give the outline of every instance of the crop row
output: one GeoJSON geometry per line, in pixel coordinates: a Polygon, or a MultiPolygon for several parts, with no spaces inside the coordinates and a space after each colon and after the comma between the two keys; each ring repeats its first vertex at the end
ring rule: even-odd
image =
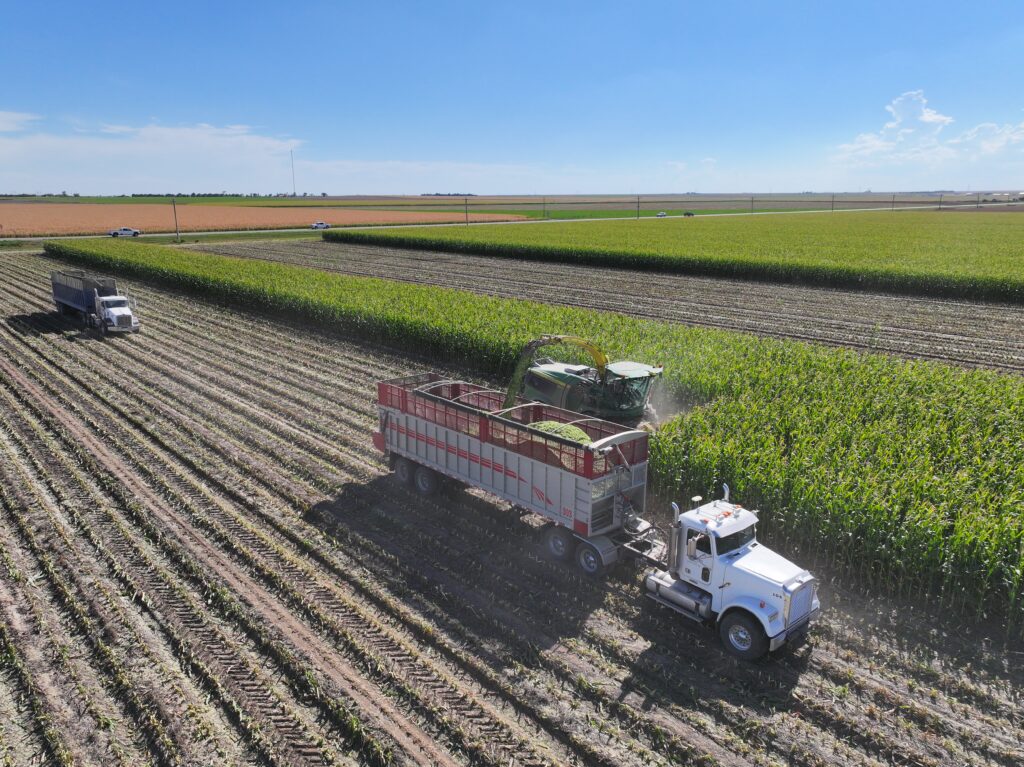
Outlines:
{"type": "MultiPolygon", "coordinates": [[[[173,464],[161,465],[168,457],[164,452],[172,449],[171,432],[179,429],[197,430],[198,442],[174,447],[174,458],[205,466],[203,480],[216,486],[227,483],[218,490],[264,514],[264,502],[254,504],[247,484],[254,480],[236,477],[229,480],[224,478],[227,466],[217,466],[224,459],[208,452],[210,445],[227,447],[226,453],[235,457],[239,470],[250,472],[279,494],[284,488],[301,495],[288,494],[289,508],[266,515],[267,521],[276,521],[279,515],[292,516],[290,509],[310,502],[302,487],[302,479],[285,480],[291,474],[280,462],[252,465],[259,448],[246,446],[233,442],[230,447],[225,443],[229,440],[245,439],[246,434],[256,429],[262,437],[269,424],[273,429],[287,430],[289,426],[254,412],[252,419],[242,418],[236,426],[220,423],[230,413],[229,424],[235,421],[232,397],[208,413],[210,407],[204,396],[197,399],[197,407],[203,408],[198,422],[190,410],[182,411],[179,404],[177,413],[153,398],[162,396],[145,385],[143,379],[154,378],[163,380],[158,389],[168,389],[163,396],[189,397],[194,387],[187,384],[184,387],[170,382],[178,377],[191,384],[188,373],[177,372],[170,361],[160,363],[151,350],[144,352],[135,344],[100,346],[96,351],[105,358],[112,357],[104,362],[116,368],[125,362],[124,354],[136,359],[139,382],[132,376],[128,402],[144,403],[151,416],[135,424],[140,431],[153,428],[151,418],[158,418],[163,425],[176,422],[179,425],[173,430],[163,426],[157,430],[162,450],[154,450],[152,455],[144,440],[130,451],[139,463],[139,470],[149,475],[148,481],[158,488],[163,475],[169,486],[158,489],[161,495],[173,496],[175,505],[194,507],[189,491],[179,488],[177,474],[182,473],[173,464]]],[[[509,753],[516,754],[516,764],[548,763],[546,759],[538,760],[532,753],[537,747],[535,737],[530,737],[515,749],[508,749],[508,734],[502,732],[497,722],[487,722],[479,711],[474,712],[472,687],[454,693],[447,692],[435,681],[426,689],[435,699],[427,702],[442,709],[439,714],[459,717],[453,720],[451,736],[457,736],[460,729],[467,735],[479,733],[484,737],[475,745],[470,738],[460,745],[472,755],[472,762],[507,764],[509,753]],[[491,758],[491,751],[507,754],[502,758],[491,758]]],[[[190,513],[203,531],[215,539],[229,554],[237,555],[247,568],[262,572],[261,575],[269,582],[275,581],[281,594],[310,587],[307,585],[319,580],[321,584],[330,583],[313,571],[299,572],[296,568],[304,566],[294,560],[278,559],[277,572],[270,571],[262,561],[285,555],[275,552],[276,546],[261,545],[255,538],[266,536],[234,524],[229,537],[208,519],[204,521],[203,514],[212,514],[216,511],[212,508],[202,512],[192,507],[190,513]],[[248,553],[243,550],[250,545],[253,547],[248,553]]],[[[353,655],[372,649],[389,654],[368,660],[367,670],[372,675],[386,673],[390,664],[406,662],[406,684],[416,687],[426,683],[429,669],[436,664],[429,655],[415,653],[403,661],[391,651],[385,650],[380,637],[374,638],[373,619],[367,619],[366,628],[358,628],[359,622],[354,623],[355,631],[369,632],[358,646],[350,646],[353,655]]],[[[333,635],[332,627],[343,621],[346,608],[338,602],[331,590],[323,590],[323,584],[315,595],[315,605],[310,594],[310,604],[292,603],[296,613],[307,613],[310,623],[333,635]]],[[[92,428],[105,433],[112,444],[124,444],[127,447],[139,438],[131,430],[117,426],[118,418],[93,421],[92,428]]],[[[606,763],[594,746],[576,735],[561,733],[557,721],[550,725],[552,732],[574,744],[590,763],[606,763]]],[[[64,377],[56,374],[64,365],[69,367],[68,375],[78,367],[45,343],[38,345],[38,352],[47,357],[53,356],[55,368],[49,377],[55,380],[64,377]]],[[[475,673],[488,682],[502,682],[502,677],[488,666],[477,663],[475,673]]],[[[321,475],[316,484],[325,484],[323,475],[330,467],[321,461],[312,461],[305,470],[297,469],[303,475],[317,470],[321,475]]],[[[110,388],[100,384],[93,396],[124,398],[121,387],[110,388]]],[[[94,407],[87,403],[64,403],[81,417],[96,418],[83,412],[94,407]]],[[[263,449],[276,453],[278,445],[272,442],[281,438],[272,431],[263,440],[263,449]]],[[[72,347],[71,357],[91,360],[84,349],[72,347]]],[[[186,347],[192,342],[187,333],[180,333],[175,343],[186,347]]],[[[146,516],[153,516],[150,499],[145,499],[152,512],[145,516],[137,516],[133,523],[145,526],[146,516]]],[[[134,421],[137,417],[132,406],[118,416],[134,421]]],[[[503,704],[519,706],[519,695],[509,695],[503,704]]],[[[322,450],[333,450],[327,443],[315,439],[312,444],[322,450]]],[[[435,643],[434,630],[424,627],[422,635],[435,643]]],[[[229,389],[237,385],[235,376],[225,377],[224,382],[229,389]]],[[[339,577],[350,578],[351,566],[338,571],[339,577]]],[[[215,590],[209,592],[216,603],[221,598],[215,590]]],[[[329,482],[342,481],[335,471],[329,482]]],[[[529,707],[523,706],[523,714],[533,715],[529,707]]],[[[464,650],[451,648],[451,651],[463,656],[464,650]]],[[[182,358],[177,356],[176,363],[180,369],[182,358]]],[[[153,532],[154,539],[166,537],[153,532]]],[[[299,439],[299,434],[290,435],[293,440],[299,439]]],[[[138,573],[146,568],[132,568],[138,573]]]]}
{"type": "MultiPolygon", "coordinates": [[[[535,555],[528,528],[505,510],[470,493],[422,502],[386,479],[364,436],[373,425],[372,380],[406,370],[410,360],[307,331],[298,323],[278,322],[139,286],[138,295],[148,313],[145,333],[119,343],[102,343],[47,315],[46,260],[21,258],[15,271],[5,264],[4,273],[27,288],[4,303],[17,306],[22,351],[11,356],[23,370],[39,367],[39,381],[62,380],[63,403],[120,445],[148,484],[185,511],[196,503],[181,480],[193,473],[218,506],[187,514],[206,531],[201,515],[243,515],[284,547],[297,546],[317,563],[319,584],[341,583],[375,606],[388,625],[413,627],[428,664],[441,654],[473,676],[464,689],[497,700],[522,725],[536,722],[540,747],[585,763],[647,764],[656,752],[670,760],[692,761],[708,751],[722,764],[804,764],[904,762],[942,764],[943,737],[964,757],[1013,764],[1011,739],[1019,736],[1019,715],[1006,712],[1004,685],[974,653],[969,676],[944,656],[924,656],[942,675],[924,679],[908,656],[879,655],[878,632],[844,621],[832,609],[817,632],[815,652],[776,659],[770,666],[747,669],[724,658],[713,641],[669,615],[646,609],[630,574],[597,585],[535,555]],[[923,715],[903,722],[899,714],[922,695],[901,680],[912,677],[954,692],[931,699],[940,723],[923,715]],[[960,700],[972,702],[970,739],[964,741],[960,700]],[[896,680],[898,697],[881,707],[884,680],[896,680]],[[845,686],[851,670],[862,683],[843,698],[831,688],[845,686]],[[849,635],[871,643],[868,652],[845,650],[849,635]],[[326,495],[337,500],[300,514],[298,509],[326,495]],[[194,333],[196,307],[202,307],[204,334],[194,333]],[[877,709],[878,721],[865,718],[859,704],[877,709]],[[83,382],[90,384],[86,396],[75,395],[83,382]],[[317,526],[338,536],[317,534],[317,526]]],[[[140,525],[153,511],[130,522],[140,525]]]]}
{"type": "Polygon", "coordinates": [[[467,290],[474,293],[616,312],[641,318],[762,335],[954,363],[964,366],[1024,371],[1024,306],[902,296],[812,287],[530,261],[522,261],[457,254],[306,240],[285,243],[278,241],[198,245],[193,249],[225,255],[268,260],[358,276],[376,277],[467,290]]]}
{"type": "Polygon", "coordinates": [[[654,441],[652,468],[659,487],[709,494],[720,481],[728,481],[748,503],[763,506],[762,533],[805,561],[824,564],[834,574],[854,577],[872,591],[935,595],[957,609],[980,615],[990,610],[1016,616],[1022,609],[1021,585],[1024,578],[1024,522],[1017,513],[1024,490],[1024,450],[1017,437],[1024,429],[1024,383],[1019,378],[977,371],[965,372],[934,364],[900,362],[881,357],[631,319],[618,316],[370,279],[344,277],[291,266],[203,255],[128,243],[48,243],[51,253],[117,272],[149,277],[267,309],[285,310],[362,335],[467,363],[486,373],[505,374],[523,342],[545,331],[586,335],[619,355],[666,363],[668,385],[679,398],[698,405],[663,427],[654,441]]]}
{"type": "Polygon", "coordinates": [[[1024,274],[1021,269],[1020,239],[1024,233],[1024,217],[996,213],[965,216],[920,212],[858,214],[854,216],[809,215],[589,222],[536,225],[415,228],[387,231],[329,231],[322,234],[326,241],[368,243],[524,259],[587,264],[728,277],[823,284],[863,289],[1024,302],[1024,274]]]}

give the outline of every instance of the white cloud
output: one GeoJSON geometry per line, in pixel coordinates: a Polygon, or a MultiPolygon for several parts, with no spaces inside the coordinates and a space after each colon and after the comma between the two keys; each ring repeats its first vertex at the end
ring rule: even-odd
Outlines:
{"type": "MultiPolygon", "coordinates": [[[[832,158],[833,164],[842,169],[874,170],[883,177],[901,177],[907,179],[899,188],[948,188],[962,185],[964,181],[984,184],[991,178],[997,188],[1013,175],[1011,166],[1021,167],[1024,162],[1024,154],[1014,148],[1024,143],[1024,122],[1017,124],[982,123],[959,134],[948,136],[942,131],[954,122],[953,118],[928,107],[922,90],[905,92],[885,107],[892,118],[879,131],[859,134],[851,141],[840,145],[832,158]],[[893,174],[893,168],[903,168],[901,173],[893,174]]],[[[871,178],[863,173],[860,178],[871,178]]]]}
{"type": "Polygon", "coordinates": [[[8,111],[0,111],[0,132],[16,132],[24,130],[33,122],[41,119],[40,116],[34,114],[8,111]]]}
{"type": "Polygon", "coordinates": [[[1024,142],[1024,122],[1015,125],[1011,124],[998,125],[994,123],[981,123],[948,143],[959,145],[983,155],[997,154],[1014,145],[1024,142]]]}

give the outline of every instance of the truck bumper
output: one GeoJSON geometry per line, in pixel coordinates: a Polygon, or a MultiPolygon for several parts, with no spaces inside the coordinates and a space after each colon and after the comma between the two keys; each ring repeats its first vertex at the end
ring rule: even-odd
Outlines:
{"type": "Polygon", "coordinates": [[[773,651],[788,643],[796,643],[805,638],[809,630],[811,624],[817,617],[821,608],[816,608],[801,620],[770,639],[769,647],[769,651],[773,651]]]}

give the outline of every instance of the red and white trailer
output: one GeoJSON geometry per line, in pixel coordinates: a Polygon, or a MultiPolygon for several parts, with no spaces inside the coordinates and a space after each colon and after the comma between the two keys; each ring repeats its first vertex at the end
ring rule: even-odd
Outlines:
{"type": "Polygon", "coordinates": [[[435,493],[444,477],[480,489],[553,522],[545,532],[545,544],[550,554],[561,561],[573,557],[583,571],[593,575],[626,556],[655,560],[665,548],[652,525],[641,518],[646,500],[648,433],[544,404],[519,400],[513,407],[503,408],[505,393],[427,372],[378,383],[379,431],[374,434],[374,445],[385,453],[398,477],[426,496],[435,493]],[[584,444],[537,428],[535,423],[571,424],[585,432],[590,441],[584,444]]]}
{"type": "Polygon", "coordinates": [[[648,598],[696,622],[716,626],[728,652],[745,659],[756,659],[804,635],[820,609],[813,576],[756,541],[757,513],[730,502],[726,486],[724,498],[701,505],[701,498],[694,498],[695,508],[684,513],[673,503],[673,524],[662,533],[641,517],[645,507],[649,434],[544,404],[519,400],[511,407],[504,407],[505,393],[428,372],[378,383],[379,428],[372,438],[400,479],[427,496],[434,493],[445,480],[479,488],[548,520],[544,543],[554,559],[567,560],[572,556],[583,571],[593,576],[620,559],[637,559],[652,566],[643,577],[648,598]],[[566,432],[559,424],[578,426],[578,441],[550,433],[551,429],[566,432]]]}

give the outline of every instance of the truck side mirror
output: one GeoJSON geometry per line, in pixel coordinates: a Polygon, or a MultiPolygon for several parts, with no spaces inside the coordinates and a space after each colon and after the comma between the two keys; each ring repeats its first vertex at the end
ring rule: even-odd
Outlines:
{"type": "Polygon", "coordinates": [[[697,541],[696,536],[687,539],[686,550],[687,556],[692,559],[696,559],[696,549],[697,541]]]}

